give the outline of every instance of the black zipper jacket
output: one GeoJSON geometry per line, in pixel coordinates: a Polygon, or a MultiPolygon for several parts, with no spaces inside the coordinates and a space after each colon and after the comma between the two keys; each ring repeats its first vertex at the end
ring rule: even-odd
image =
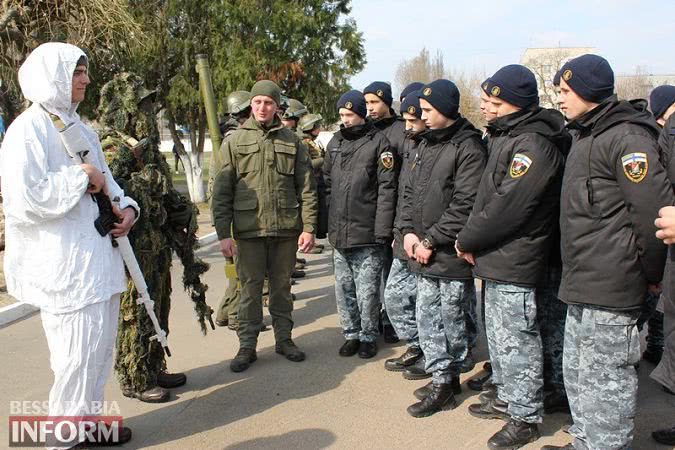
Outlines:
{"type": "Polygon", "coordinates": [[[661,281],[666,257],[666,246],[655,237],[656,228],[654,222],[661,207],[673,204],[675,199],[664,168],[660,162],[657,144],[658,130],[650,114],[625,101],[619,101],[613,97],[567,126],[578,131],[566,163],[562,192],[560,217],[563,270],[560,297],[565,303],[591,305],[608,309],[625,310],[639,308],[644,300],[648,284],[655,284],[661,281]]]}
{"type": "Polygon", "coordinates": [[[564,127],[564,118],[558,111],[536,107],[519,111],[497,119],[488,126],[490,134],[487,166],[482,178],[472,213],[466,225],[458,237],[460,249],[474,254],[476,262],[473,273],[477,278],[522,286],[534,287],[547,266],[559,207],[559,199],[565,153],[569,146],[570,138],[564,127]]]}
{"type": "Polygon", "coordinates": [[[328,144],[323,169],[329,208],[328,239],[332,246],[339,249],[390,243],[397,198],[397,177],[398,173],[396,165],[397,155],[395,150],[391,149],[387,138],[373,126],[372,121],[365,124],[348,128],[343,127],[336,133],[328,144]]]}
{"type": "Polygon", "coordinates": [[[403,235],[410,233],[416,234],[420,239],[429,238],[435,248],[428,264],[422,265],[411,259],[409,263],[411,271],[430,277],[459,280],[467,280],[472,278],[470,265],[456,255],[454,244],[457,234],[466,223],[472,208],[485,164],[486,152],[479,131],[464,118],[460,118],[451,126],[444,129],[424,131],[420,136],[421,140],[417,150],[417,155],[411,167],[409,180],[404,187],[404,200],[399,223],[403,235]]]}

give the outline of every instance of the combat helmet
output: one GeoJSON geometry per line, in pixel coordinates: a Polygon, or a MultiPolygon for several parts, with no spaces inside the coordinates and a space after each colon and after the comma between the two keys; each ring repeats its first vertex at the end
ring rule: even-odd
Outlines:
{"type": "Polygon", "coordinates": [[[227,96],[225,107],[225,113],[232,115],[237,115],[245,111],[251,106],[251,97],[250,92],[246,91],[234,91],[227,96]]]}
{"type": "Polygon", "coordinates": [[[303,116],[309,113],[309,112],[305,105],[299,101],[292,98],[288,100],[288,107],[284,112],[282,118],[286,120],[290,120],[293,119],[298,120],[303,116]]]}
{"type": "Polygon", "coordinates": [[[322,119],[322,116],[319,114],[305,114],[299,119],[298,124],[298,128],[300,131],[307,132],[311,131],[322,119]]]}

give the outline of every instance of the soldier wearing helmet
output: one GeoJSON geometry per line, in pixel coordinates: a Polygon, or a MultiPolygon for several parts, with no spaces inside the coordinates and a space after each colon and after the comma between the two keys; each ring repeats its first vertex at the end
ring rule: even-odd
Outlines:
{"type": "MultiPolygon", "coordinates": [[[[317,138],[321,130],[322,115],[318,114],[305,114],[299,120],[297,126],[297,133],[308,148],[311,160],[312,171],[316,181],[319,205],[317,237],[321,239],[326,237],[328,222],[328,209],[326,201],[325,184],[322,172],[324,161],[325,150],[317,138]]],[[[314,244],[318,251],[323,249],[322,244],[314,244]]]]}
{"type": "Polygon", "coordinates": [[[305,115],[307,115],[309,112],[306,106],[299,101],[295,99],[290,98],[288,101],[288,107],[282,112],[281,119],[284,126],[294,131],[296,131],[298,124],[299,119],[305,115]]]}

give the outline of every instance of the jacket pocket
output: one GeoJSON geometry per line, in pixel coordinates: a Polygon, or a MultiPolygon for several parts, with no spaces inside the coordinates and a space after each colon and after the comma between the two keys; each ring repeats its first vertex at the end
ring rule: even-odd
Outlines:
{"type": "Polygon", "coordinates": [[[297,197],[293,191],[285,190],[278,190],[278,212],[277,216],[279,230],[298,229],[300,225],[299,204],[297,197]]]}
{"type": "Polygon", "coordinates": [[[260,171],[261,165],[261,151],[256,141],[251,142],[244,142],[237,145],[237,170],[239,174],[244,174],[256,171],[260,171]]]}
{"type": "Polygon", "coordinates": [[[233,204],[234,214],[234,230],[237,232],[243,232],[258,230],[257,209],[258,203],[257,196],[255,191],[241,191],[236,193],[233,204]]]}
{"type": "Polygon", "coordinates": [[[293,175],[294,173],[296,154],[297,150],[295,144],[293,143],[282,141],[274,141],[275,164],[278,172],[285,175],[293,175]]]}

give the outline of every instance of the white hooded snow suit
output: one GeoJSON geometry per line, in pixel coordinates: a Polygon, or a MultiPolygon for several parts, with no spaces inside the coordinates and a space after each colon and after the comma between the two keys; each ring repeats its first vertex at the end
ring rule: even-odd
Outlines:
{"type": "Polygon", "coordinates": [[[138,211],[137,203],[127,197],[111,176],[95,132],[81,121],[76,111],[78,105],[71,103],[72,78],[77,62],[84,54],[78,47],[61,43],[48,43],[40,46],[31,53],[19,70],[19,81],[23,93],[33,104],[10,125],[0,150],[0,165],[6,222],[6,246],[4,267],[9,293],[20,301],[39,307],[50,351],[50,361],[55,379],[49,397],[50,415],[91,415],[93,401],[103,401],[103,388],[111,370],[119,309],[119,294],[126,289],[126,278],[122,259],[117,249],[112,248],[110,236],[100,237],[93,224],[99,214],[98,207],[91,195],[86,194],[89,179],[77,161],[68,156],[48,112],[57,115],[65,124],[76,123],[89,144],[93,162],[106,176],[107,189],[121,199],[120,208],[131,206],[138,211]]]}

